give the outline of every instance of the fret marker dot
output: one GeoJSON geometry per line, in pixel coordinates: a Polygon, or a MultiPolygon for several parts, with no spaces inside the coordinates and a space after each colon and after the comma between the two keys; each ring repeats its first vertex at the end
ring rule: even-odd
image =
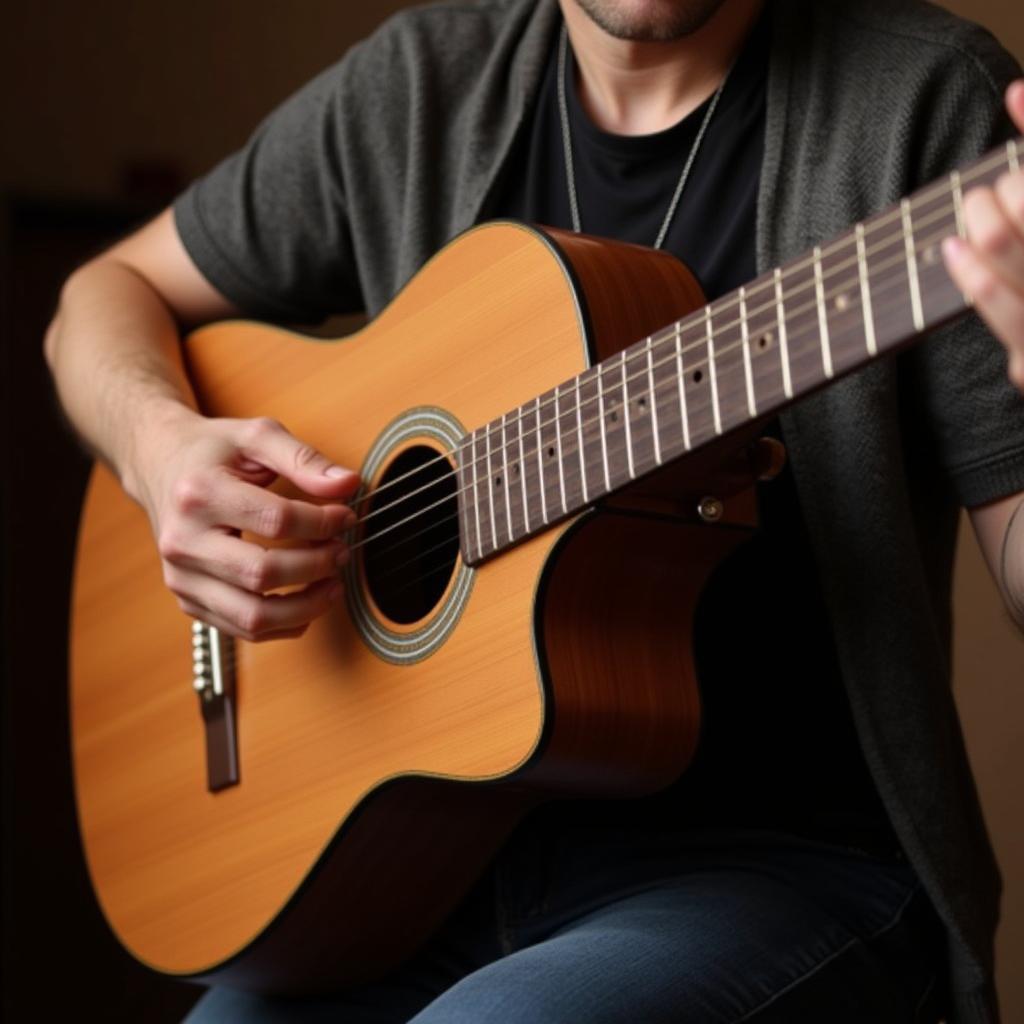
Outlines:
{"type": "Polygon", "coordinates": [[[760,350],[765,350],[772,344],[774,337],[772,333],[768,332],[760,337],[758,340],[758,346],[760,350]]]}
{"type": "Polygon", "coordinates": [[[554,458],[555,454],[555,448],[550,446],[547,450],[547,456],[550,458],[554,458]]]}
{"type": "Polygon", "coordinates": [[[495,480],[495,486],[500,488],[502,481],[501,477],[496,477],[495,480]]]}
{"type": "Polygon", "coordinates": [[[703,374],[701,370],[697,370],[693,373],[692,378],[695,383],[700,383],[703,378],[703,374]]]}
{"type": "Polygon", "coordinates": [[[835,306],[838,312],[845,312],[850,306],[850,297],[845,293],[838,295],[835,301],[835,306]]]}

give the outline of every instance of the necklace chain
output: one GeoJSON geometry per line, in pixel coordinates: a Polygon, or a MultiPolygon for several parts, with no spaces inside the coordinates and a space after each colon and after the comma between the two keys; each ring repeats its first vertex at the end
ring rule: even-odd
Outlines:
{"type": "MultiPolygon", "coordinates": [[[[573,230],[578,233],[582,230],[575,179],[574,162],[566,96],[565,75],[568,44],[567,30],[563,22],[560,36],[557,74],[558,102],[566,172],[566,176],[573,230]]],[[[707,129],[729,77],[730,67],[713,95],[676,185],[671,201],[653,245],[653,249],[661,249],[707,129]]]]}

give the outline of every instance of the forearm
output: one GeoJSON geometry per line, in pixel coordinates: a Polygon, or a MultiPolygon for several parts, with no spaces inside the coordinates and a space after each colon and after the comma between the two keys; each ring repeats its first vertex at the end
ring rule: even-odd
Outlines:
{"type": "Polygon", "coordinates": [[[148,282],[130,267],[113,259],[101,259],[83,267],[70,278],[61,293],[60,305],[46,336],[46,356],[63,406],[71,422],[88,445],[113,467],[130,493],[135,489],[131,471],[137,450],[149,434],[177,418],[188,417],[196,406],[182,363],[179,332],[172,313],[148,282]]]}
{"type": "Polygon", "coordinates": [[[1000,561],[1000,581],[1007,607],[1018,626],[1024,631],[1024,498],[1012,510],[1003,539],[1000,561]]]}

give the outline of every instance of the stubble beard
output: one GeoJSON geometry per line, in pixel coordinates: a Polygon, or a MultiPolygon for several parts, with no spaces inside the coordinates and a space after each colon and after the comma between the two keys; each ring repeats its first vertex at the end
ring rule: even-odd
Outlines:
{"type": "Polygon", "coordinates": [[[572,0],[604,31],[615,38],[636,42],[670,42],[689,36],[704,26],[727,0],[572,0]]]}

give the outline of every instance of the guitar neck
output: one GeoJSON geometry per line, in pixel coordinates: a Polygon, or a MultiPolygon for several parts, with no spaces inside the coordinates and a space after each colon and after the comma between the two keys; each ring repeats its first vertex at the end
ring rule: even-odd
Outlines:
{"type": "Polygon", "coordinates": [[[673,323],[469,434],[457,450],[463,558],[472,565],[623,487],[659,467],[780,408],[832,380],[853,371],[966,311],[970,303],[949,278],[940,253],[943,238],[964,234],[963,193],[969,187],[992,184],[1004,171],[1017,169],[1024,160],[1024,140],[1016,140],[905,199],[849,231],[673,323]]]}

